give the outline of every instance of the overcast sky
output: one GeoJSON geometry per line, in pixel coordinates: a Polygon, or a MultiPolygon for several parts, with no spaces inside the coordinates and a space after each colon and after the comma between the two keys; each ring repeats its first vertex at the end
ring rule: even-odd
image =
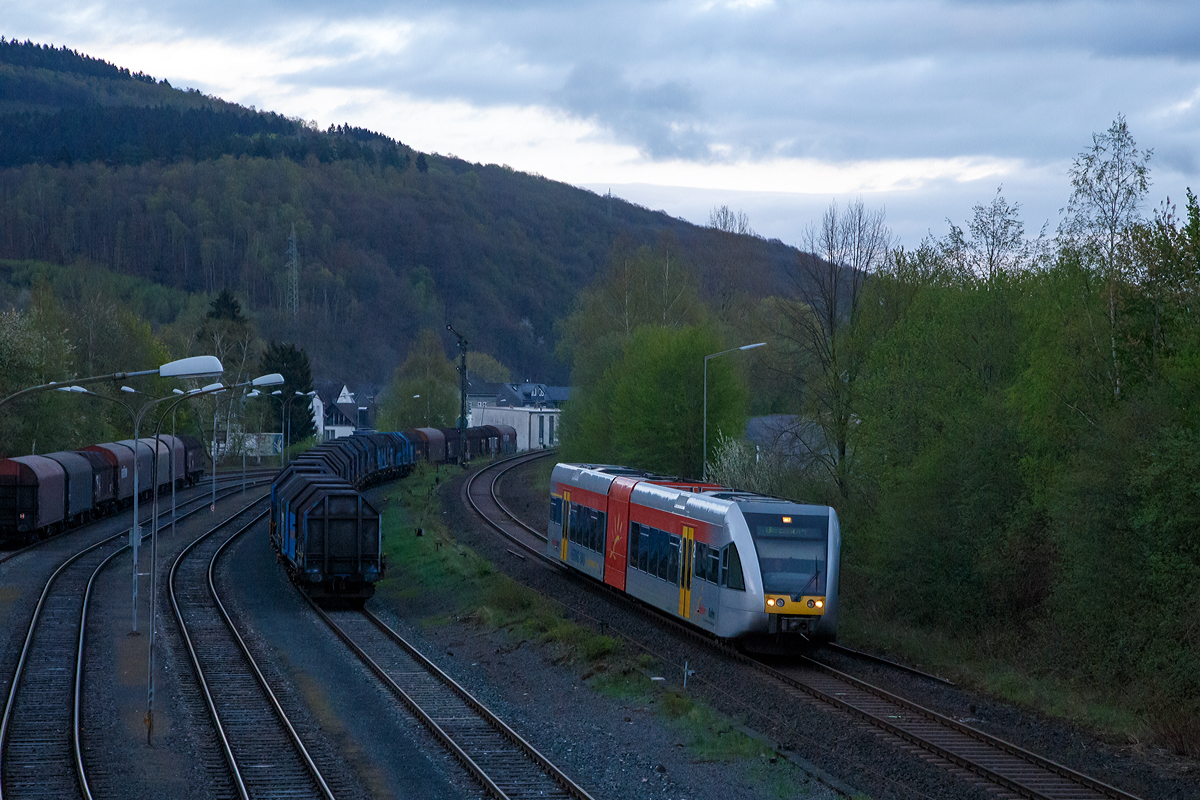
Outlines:
{"type": "Polygon", "coordinates": [[[973,204],[990,200],[1001,184],[1008,200],[1021,203],[1027,231],[1056,226],[1071,189],[1066,175],[1072,158],[1121,113],[1140,146],[1154,149],[1150,206],[1200,187],[1200,1],[1169,2],[948,2],[772,2],[768,0],[661,2],[319,2],[136,0],[77,2],[5,0],[0,34],[68,47],[242,104],[316,121],[322,127],[341,122],[376,129],[421,150],[509,166],[625,198],[703,224],[718,203],[746,211],[758,233],[794,244],[830,201],[862,197],[869,206],[885,206],[889,223],[905,245],[915,245],[925,233],[944,234],[947,218],[965,224],[973,204]]]}

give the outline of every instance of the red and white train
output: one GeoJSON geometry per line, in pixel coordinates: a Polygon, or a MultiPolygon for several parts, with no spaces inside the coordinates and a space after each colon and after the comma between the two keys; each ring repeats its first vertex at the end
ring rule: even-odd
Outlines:
{"type": "Polygon", "coordinates": [[[736,640],[746,647],[798,644],[806,640],[834,641],[837,633],[840,530],[836,512],[828,506],[810,505],[613,466],[558,463],[553,469],[547,553],[569,566],[719,638],[736,640]]]}

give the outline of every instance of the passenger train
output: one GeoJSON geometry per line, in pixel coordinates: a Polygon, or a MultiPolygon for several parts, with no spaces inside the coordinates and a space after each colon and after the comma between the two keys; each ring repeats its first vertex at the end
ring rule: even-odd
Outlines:
{"type": "Polygon", "coordinates": [[[615,466],[558,463],[552,472],[547,552],[550,557],[720,639],[731,640],[748,649],[791,647],[810,640],[832,641],[837,638],[840,531],[837,513],[829,506],[809,505],[615,466]]]}

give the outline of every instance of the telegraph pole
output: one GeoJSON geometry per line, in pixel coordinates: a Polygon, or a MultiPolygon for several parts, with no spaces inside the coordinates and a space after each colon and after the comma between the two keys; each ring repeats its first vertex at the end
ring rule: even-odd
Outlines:
{"type": "Polygon", "coordinates": [[[465,463],[465,447],[467,408],[466,391],[467,369],[466,360],[467,348],[469,343],[463,336],[453,329],[452,325],[447,324],[447,330],[457,337],[457,343],[460,353],[460,363],[458,370],[460,377],[460,414],[458,423],[459,439],[459,461],[460,465],[465,463]]]}

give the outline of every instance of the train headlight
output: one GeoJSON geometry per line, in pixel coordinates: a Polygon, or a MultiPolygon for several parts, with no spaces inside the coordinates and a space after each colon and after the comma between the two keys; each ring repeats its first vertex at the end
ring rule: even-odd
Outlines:
{"type": "Polygon", "coordinates": [[[769,597],[766,601],[766,605],[769,607],[774,607],[775,603],[774,599],[770,598],[769,597]]]}
{"type": "Polygon", "coordinates": [[[814,605],[818,608],[823,608],[824,604],[825,603],[821,600],[817,600],[814,605]]]}
{"type": "Polygon", "coordinates": [[[816,606],[816,602],[811,599],[807,601],[807,604],[809,608],[813,608],[816,606]]]}

